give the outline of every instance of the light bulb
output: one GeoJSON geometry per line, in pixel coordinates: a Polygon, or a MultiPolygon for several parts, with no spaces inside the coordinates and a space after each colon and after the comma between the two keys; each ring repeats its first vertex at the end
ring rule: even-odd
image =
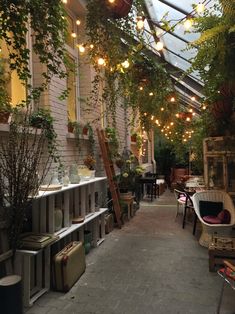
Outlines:
{"type": "Polygon", "coordinates": [[[179,114],[177,113],[174,115],[178,118],[179,118],[179,114]]]}
{"type": "Polygon", "coordinates": [[[89,47],[91,48],[89,49],[91,49],[95,48],[94,47],[93,43],[92,45],[91,43],[89,47]]]}
{"type": "Polygon", "coordinates": [[[156,44],[156,49],[157,51],[161,51],[163,48],[163,43],[160,41],[159,40],[156,44]]]}
{"type": "Polygon", "coordinates": [[[197,100],[196,99],[195,96],[192,96],[191,99],[193,101],[197,100]]]}
{"type": "Polygon", "coordinates": [[[81,23],[81,22],[78,18],[76,21],[76,25],[78,25],[78,27],[81,23]]]}
{"type": "Polygon", "coordinates": [[[109,3],[113,4],[115,1],[116,0],[108,0],[109,3]]]}
{"type": "Polygon", "coordinates": [[[191,108],[190,107],[189,112],[193,112],[193,109],[191,108]]]}
{"type": "Polygon", "coordinates": [[[97,61],[98,65],[100,66],[104,66],[105,64],[105,60],[103,58],[99,58],[97,61]]]}
{"type": "Polygon", "coordinates": [[[191,18],[187,18],[184,22],[184,26],[186,30],[189,30],[191,28],[192,24],[192,19],[191,18]]]}
{"type": "Polygon", "coordinates": [[[144,27],[144,17],[140,16],[136,16],[138,17],[135,19],[137,19],[136,26],[137,30],[142,30],[144,27]]]}
{"type": "Polygon", "coordinates": [[[155,119],[154,118],[153,114],[151,117],[151,120],[155,119]]]}
{"type": "Polygon", "coordinates": [[[164,111],[164,108],[162,106],[161,111],[164,111]]]}
{"type": "Polygon", "coordinates": [[[187,122],[191,121],[190,117],[187,117],[186,120],[187,122]]]}
{"type": "Polygon", "coordinates": [[[206,110],[206,105],[203,105],[202,109],[205,110],[206,110]]]}
{"type": "Polygon", "coordinates": [[[170,100],[171,102],[175,102],[175,97],[171,97],[170,100]]]}
{"type": "Polygon", "coordinates": [[[199,12],[199,14],[203,12],[205,9],[205,5],[203,3],[199,3],[198,5],[197,3],[196,10],[198,14],[199,12]]]}
{"type": "Polygon", "coordinates": [[[174,124],[174,122],[171,122],[170,125],[173,126],[174,124]]]}
{"type": "Polygon", "coordinates": [[[141,87],[140,85],[139,90],[142,91],[143,89],[142,85],[141,87]]]}
{"type": "Polygon", "coordinates": [[[85,47],[82,45],[78,45],[78,48],[80,53],[84,53],[85,51],[85,47]]]}
{"type": "Polygon", "coordinates": [[[62,3],[67,4],[67,0],[62,0],[62,3]]]}
{"type": "Polygon", "coordinates": [[[128,68],[130,65],[129,61],[127,60],[122,63],[123,68],[128,68]]]}
{"type": "Polygon", "coordinates": [[[153,92],[151,92],[150,91],[149,96],[153,96],[153,92]]]}
{"type": "Polygon", "coordinates": [[[72,34],[71,32],[71,37],[76,38],[77,36],[77,35],[74,31],[72,34]]]}

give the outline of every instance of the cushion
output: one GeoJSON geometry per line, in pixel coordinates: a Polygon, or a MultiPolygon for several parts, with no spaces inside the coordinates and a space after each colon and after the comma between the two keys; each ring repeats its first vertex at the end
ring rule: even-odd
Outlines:
{"type": "Polygon", "coordinates": [[[231,220],[231,216],[230,212],[226,209],[223,209],[218,215],[217,217],[222,221],[222,224],[229,224],[231,220]]]}
{"type": "Polygon", "coordinates": [[[180,196],[178,199],[179,202],[185,203],[186,201],[186,196],[180,196]]]}
{"type": "Polygon", "coordinates": [[[205,201],[201,201],[203,200],[199,201],[199,205],[200,213],[201,217],[208,216],[217,216],[223,209],[223,202],[219,202],[205,201]]]}
{"type": "Polygon", "coordinates": [[[209,215],[207,216],[202,217],[202,218],[206,223],[213,224],[220,224],[222,223],[221,219],[217,218],[219,217],[209,215]]]}

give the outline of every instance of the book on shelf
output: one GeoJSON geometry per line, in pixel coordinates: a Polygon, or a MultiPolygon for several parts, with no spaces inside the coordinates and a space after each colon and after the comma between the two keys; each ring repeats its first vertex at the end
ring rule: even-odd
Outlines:
{"type": "Polygon", "coordinates": [[[50,244],[51,244],[59,239],[59,238],[57,235],[45,233],[38,233],[28,232],[30,233],[25,233],[21,235],[20,239],[20,243],[22,247],[22,248],[29,249],[40,249],[45,247],[50,244]]]}

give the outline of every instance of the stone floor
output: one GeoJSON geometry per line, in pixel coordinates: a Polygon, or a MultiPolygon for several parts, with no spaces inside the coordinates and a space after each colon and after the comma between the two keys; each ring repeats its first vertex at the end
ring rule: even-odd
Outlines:
{"type": "MultiPolygon", "coordinates": [[[[217,274],[208,272],[208,253],[206,248],[201,247],[198,243],[199,229],[195,238],[192,234],[192,225],[188,223],[185,229],[181,229],[182,216],[175,217],[176,208],[173,194],[167,191],[164,195],[152,203],[147,200],[141,203],[141,207],[133,218],[123,226],[121,230],[116,229],[106,237],[106,239],[100,247],[91,251],[87,256],[87,267],[85,273],[68,293],[49,292],[38,300],[33,307],[27,310],[27,314],[89,314],[172,314],[216,314],[222,285],[222,280],[217,274]]],[[[221,307],[219,314],[235,314],[235,292],[229,286],[225,285],[221,307]]]]}

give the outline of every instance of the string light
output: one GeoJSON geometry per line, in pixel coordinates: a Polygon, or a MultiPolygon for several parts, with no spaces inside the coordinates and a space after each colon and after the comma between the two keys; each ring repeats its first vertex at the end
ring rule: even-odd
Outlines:
{"type": "Polygon", "coordinates": [[[72,34],[71,32],[71,37],[76,38],[77,36],[77,35],[74,31],[72,34]]]}
{"type": "Polygon", "coordinates": [[[140,85],[139,90],[142,91],[143,89],[142,85],[141,87],[140,85]]]}
{"type": "Polygon", "coordinates": [[[184,22],[184,26],[186,30],[188,30],[192,27],[193,21],[192,22],[192,17],[187,17],[185,21],[184,22]]]}
{"type": "Polygon", "coordinates": [[[115,1],[116,0],[108,0],[109,3],[113,4],[115,1]]]}
{"type": "Polygon", "coordinates": [[[170,100],[170,102],[175,102],[175,97],[171,97],[170,100]]]}
{"type": "Polygon", "coordinates": [[[78,18],[76,21],[76,25],[79,25],[77,26],[81,25],[81,22],[78,18]]]}
{"type": "Polygon", "coordinates": [[[128,68],[130,65],[129,61],[127,60],[123,62],[122,65],[124,68],[128,68]]]}
{"type": "Polygon", "coordinates": [[[151,92],[150,91],[149,96],[153,96],[153,92],[151,92]]]}
{"type": "Polygon", "coordinates": [[[105,66],[105,60],[103,58],[99,58],[97,61],[98,65],[101,66],[105,66]]]}
{"type": "Polygon", "coordinates": [[[186,119],[187,122],[190,122],[191,120],[190,116],[189,118],[188,116],[186,119]]]}
{"type": "Polygon", "coordinates": [[[164,111],[164,109],[165,108],[161,107],[161,111],[164,111]]]}
{"type": "Polygon", "coordinates": [[[205,9],[205,5],[202,3],[198,3],[196,7],[196,10],[198,14],[202,13],[205,9]]]}
{"type": "Polygon", "coordinates": [[[136,20],[137,22],[136,21],[136,26],[137,30],[142,30],[144,27],[144,19],[146,19],[142,16],[137,16],[136,20]]]}
{"type": "Polygon", "coordinates": [[[90,49],[93,49],[95,47],[93,46],[95,45],[91,44],[89,45],[90,49]]]}
{"type": "Polygon", "coordinates": [[[206,110],[206,105],[203,105],[202,108],[204,110],[206,110]]]}
{"type": "Polygon", "coordinates": [[[85,47],[82,45],[77,45],[78,48],[80,53],[81,53],[81,54],[85,52],[85,47]]]}
{"type": "Polygon", "coordinates": [[[67,4],[67,0],[62,0],[62,3],[67,4]]]}
{"type": "Polygon", "coordinates": [[[195,96],[192,96],[191,99],[193,101],[197,100],[196,99],[195,96]]]}
{"type": "Polygon", "coordinates": [[[159,40],[156,44],[156,49],[157,51],[161,51],[162,50],[164,46],[162,42],[160,41],[159,40]]]}

